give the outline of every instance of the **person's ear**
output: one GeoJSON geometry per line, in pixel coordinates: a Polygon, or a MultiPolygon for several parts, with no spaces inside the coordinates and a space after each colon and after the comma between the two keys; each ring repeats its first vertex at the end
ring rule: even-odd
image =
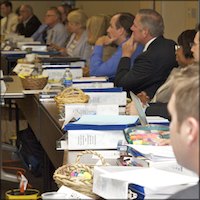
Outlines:
{"type": "Polygon", "coordinates": [[[123,35],[125,32],[124,28],[122,27],[121,26],[118,30],[119,35],[123,35]]]}
{"type": "Polygon", "coordinates": [[[199,138],[199,123],[195,118],[191,117],[190,117],[186,119],[183,124],[183,127],[182,127],[185,134],[184,135],[186,138],[186,143],[189,145],[187,146],[191,146],[193,143],[198,142],[199,138]]]}
{"type": "Polygon", "coordinates": [[[148,29],[144,27],[142,30],[142,33],[144,38],[148,36],[149,32],[149,30],[148,29]]]}

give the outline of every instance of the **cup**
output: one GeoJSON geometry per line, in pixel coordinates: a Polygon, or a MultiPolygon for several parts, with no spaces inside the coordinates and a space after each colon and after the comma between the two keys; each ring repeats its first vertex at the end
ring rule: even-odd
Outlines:
{"type": "Polygon", "coordinates": [[[12,189],[14,190],[10,190],[5,193],[6,199],[9,200],[35,200],[39,199],[39,191],[35,189],[28,189],[23,193],[25,194],[21,194],[19,189],[12,189]]]}
{"type": "Polygon", "coordinates": [[[67,198],[67,194],[55,192],[45,192],[47,193],[43,193],[41,196],[43,200],[48,200],[55,199],[59,200],[57,199],[62,200],[66,200],[67,198]]]}

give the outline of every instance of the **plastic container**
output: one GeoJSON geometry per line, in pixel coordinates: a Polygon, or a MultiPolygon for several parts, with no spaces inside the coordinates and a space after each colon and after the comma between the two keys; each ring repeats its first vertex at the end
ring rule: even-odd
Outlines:
{"type": "Polygon", "coordinates": [[[49,200],[54,199],[59,200],[63,200],[67,199],[66,196],[67,198],[67,194],[55,192],[45,192],[47,193],[43,193],[41,196],[42,199],[45,200],[49,200]]]}
{"type": "Polygon", "coordinates": [[[72,86],[73,82],[72,78],[73,79],[72,73],[71,73],[69,68],[68,67],[65,71],[63,78],[62,83],[65,87],[69,87],[72,86]]]}
{"type": "Polygon", "coordinates": [[[148,145],[153,145],[157,144],[157,141],[162,138],[168,139],[170,137],[169,130],[169,126],[162,125],[158,125],[140,126],[141,125],[129,128],[128,128],[124,130],[124,133],[126,140],[129,144],[148,145]]]}
{"type": "Polygon", "coordinates": [[[40,192],[38,190],[34,189],[27,189],[24,194],[21,194],[19,189],[12,189],[14,190],[10,190],[5,193],[6,199],[9,200],[13,199],[14,200],[25,200],[23,199],[32,200],[36,200],[40,198],[39,194],[40,192]]]}

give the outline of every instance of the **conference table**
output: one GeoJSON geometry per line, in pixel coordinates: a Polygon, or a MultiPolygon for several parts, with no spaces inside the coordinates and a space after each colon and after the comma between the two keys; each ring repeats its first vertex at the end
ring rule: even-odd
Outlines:
{"type": "MultiPolygon", "coordinates": [[[[59,115],[58,110],[54,102],[40,102],[37,94],[30,94],[31,92],[29,90],[29,94],[24,94],[21,82],[18,76],[11,76],[13,82],[7,83],[7,90],[3,97],[6,99],[14,99],[17,105],[16,110],[18,114],[18,109],[23,113],[29,125],[32,129],[34,133],[44,150],[44,163],[43,186],[45,192],[51,190],[51,184],[54,170],[63,165],[63,151],[56,151],[56,141],[62,137],[64,133],[61,128],[62,124],[59,120],[59,115]]],[[[19,119],[20,118],[16,117],[16,122],[19,126],[19,119]]]]}
{"type": "MultiPolygon", "coordinates": [[[[10,76],[13,78],[13,82],[9,82],[7,86],[7,90],[4,97],[10,99],[14,99],[17,106],[17,112],[22,112],[28,123],[41,145],[44,150],[44,161],[43,184],[43,192],[52,190],[52,186],[53,174],[56,169],[64,164],[69,163],[74,163],[77,156],[81,151],[76,150],[72,151],[64,150],[56,150],[56,143],[62,138],[65,133],[62,129],[62,121],[59,121],[59,112],[54,101],[40,101],[38,93],[40,91],[23,90],[23,89],[19,76],[10,76]]],[[[107,161],[114,165],[115,161],[112,157],[117,155],[115,150],[110,151],[110,150],[101,151],[102,156],[103,155],[108,153],[107,161]]],[[[88,162],[94,164],[98,161],[98,159],[94,159],[92,155],[89,155],[89,157],[85,156],[82,160],[84,164],[88,162]]],[[[20,120],[16,116],[17,121],[20,120]]]]}
{"type": "MultiPolygon", "coordinates": [[[[5,76],[6,75],[12,74],[12,71],[15,66],[16,66],[18,59],[21,59],[26,57],[27,52],[25,51],[18,50],[16,51],[1,51],[1,60],[4,61],[2,68],[4,72],[5,76]]],[[[56,51],[38,51],[33,51],[30,53],[36,54],[42,56],[48,56],[52,57],[56,56],[60,56],[60,52],[56,51]]]]}

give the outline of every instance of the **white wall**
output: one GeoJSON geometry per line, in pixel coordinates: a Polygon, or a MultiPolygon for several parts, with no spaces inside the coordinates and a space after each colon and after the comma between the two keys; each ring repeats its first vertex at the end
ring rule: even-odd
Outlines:
{"type": "Polygon", "coordinates": [[[165,25],[165,35],[167,38],[171,38],[175,40],[177,40],[178,35],[183,31],[187,29],[194,29],[197,24],[198,22],[199,24],[199,12],[198,1],[194,1],[190,0],[191,1],[166,1],[156,2],[156,5],[157,3],[159,7],[158,11],[159,10],[163,17],[165,25]]]}
{"type": "Polygon", "coordinates": [[[110,0],[104,1],[86,1],[78,0],[80,1],[76,1],[76,6],[79,8],[83,8],[81,9],[85,10],[89,17],[90,16],[100,14],[113,14],[120,11],[129,12],[135,14],[139,8],[139,1],[108,1],[110,0]]]}

